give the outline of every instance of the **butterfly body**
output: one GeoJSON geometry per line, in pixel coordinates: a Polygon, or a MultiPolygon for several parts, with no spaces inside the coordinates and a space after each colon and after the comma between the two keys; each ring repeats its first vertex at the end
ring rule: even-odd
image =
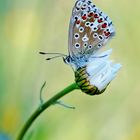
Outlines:
{"type": "Polygon", "coordinates": [[[68,56],[64,58],[64,61],[65,63],[70,65],[74,70],[74,71],[81,67],[84,67],[88,61],[88,58],[84,57],[86,56],[81,56],[75,57],[77,56],[71,57],[72,56],[68,56]]]}

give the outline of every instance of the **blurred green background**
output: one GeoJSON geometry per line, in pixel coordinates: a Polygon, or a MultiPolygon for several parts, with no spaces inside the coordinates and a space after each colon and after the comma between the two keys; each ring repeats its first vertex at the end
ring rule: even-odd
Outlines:
{"type": "MultiPolygon", "coordinates": [[[[23,124],[39,104],[39,89],[46,80],[47,85],[43,95],[44,100],[46,100],[65,87],[75,81],[72,69],[61,60],[45,61],[44,57],[38,54],[39,51],[55,52],[67,53],[68,43],[68,32],[69,20],[75,0],[4,0],[0,0],[0,133],[6,134],[13,139],[15,139],[23,124]]],[[[140,69],[140,43],[139,39],[140,35],[140,1],[138,0],[131,1],[125,0],[105,0],[95,0],[95,4],[111,17],[116,27],[116,36],[109,44],[113,49],[112,58],[116,61],[120,62],[123,66],[117,77],[110,85],[105,92],[105,93],[99,96],[88,96],[80,91],[75,91],[63,98],[63,101],[76,107],[75,110],[66,109],[58,105],[52,107],[41,115],[32,126],[25,139],[29,139],[29,134],[33,140],[70,140],[74,139],[79,140],[140,140],[140,77],[139,73],[140,69]]]]}

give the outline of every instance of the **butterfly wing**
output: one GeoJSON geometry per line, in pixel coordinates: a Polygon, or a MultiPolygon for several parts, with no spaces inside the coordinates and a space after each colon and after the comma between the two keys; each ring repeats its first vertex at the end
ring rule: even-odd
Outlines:
{"type": "Polygon", "coordinates": [[[107,15],[106,15],[101,11],[89,0],[77,0],[74,7],[72,11],[72,15],[70,20],[69,31],[69,55],[71,56],[75,56],[77,57],[85,54],[87,55],[91,55],[95,53],[98,49],[105,45],[108,41],[114,34],[115,33],[112,22],[107,15]]]}

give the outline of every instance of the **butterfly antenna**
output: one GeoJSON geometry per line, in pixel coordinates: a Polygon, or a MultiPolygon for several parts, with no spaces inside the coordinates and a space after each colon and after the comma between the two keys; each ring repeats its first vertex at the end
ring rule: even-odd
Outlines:
{"type": "Polygon", "coordinates": [[[55,58],[64,57],[62,56],[53,56],[55,57],[50,57],[46,58],[46,60],[50,60],[55,58]]]}
{"type": "Polygon", "coordinates": [[[45,55],[57,55],[55,56],[46,58],[46,60],[50,60],[56,58],[62,57],[66,57],[67,55],[60,53],[49,53],[43,52],[39,52],[40,54],[45,55]]]}
{"type": "Polygon", "coordinates": [[[49,53],[43,52],[39,52],[40,54],[45,55],[56,55],[67,56],[67,55],[60,53],[49,53]]]}

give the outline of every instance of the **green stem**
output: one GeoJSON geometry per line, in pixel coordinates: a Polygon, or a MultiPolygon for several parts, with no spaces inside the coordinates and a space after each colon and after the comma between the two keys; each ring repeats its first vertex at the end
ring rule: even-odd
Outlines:
{"type": "Polygon", "coordinates": [[[39,117],[40,114],[50,106],[53,104],[59,99],[70,92],[73,91],[73,90],[78,88],[76,83],[74,83],[70,85],[61,91],[59,92],[50,99],[44,103],[33,112],[33,113],[26,122],[20,132],[17,138],[17,140],[22,140],[25,135],[27,131],[30,127],[37,117],[39,117]]]}

